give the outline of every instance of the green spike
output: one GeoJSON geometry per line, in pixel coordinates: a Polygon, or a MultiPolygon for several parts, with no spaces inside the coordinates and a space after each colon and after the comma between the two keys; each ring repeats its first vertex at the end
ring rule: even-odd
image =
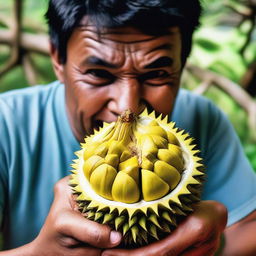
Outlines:
{"type": "Polygon", "coordinates": [[[148,219],[156,226],[160,228],[161,229],[162,228],[159,223],[156,215],[155,214],[151,214],[148,219]]]}
{"type": "Polygon", "coordinates": [[[171,231],[170,227],[169,226],[166,222],[164,222],[160,225],[162,226],[162,230],[167,233],[170,233],[171,231]]]}
{"type": "Polygon", "coordinates": [[[141,115],[144,116],[148,116],[148,112],[147,108],[145,108],[142,113],[141,115]]]}
{"type": "Polygon", "coordinates": [[[194,210],[192,208],[185,204],[182,204],[182,209],[189,212],[192,212],[194,210]]]}
{"type": "Polygon", "coordinates": [[[131,229],[132,236],[134,243],[136,243],[137,237],[139,233],[139,230],[137,226],[135,224],[131,229]]]}
{"type": "Polygon", "coordinates": [[[91,220],[93,220],[95,216],[95,212],[91,211],[90,210],[87,214],[87,218],[91,220]]]}
{"type": "Polygon", "coordinates": [[[183,216],[184,216],[188,215],[186,214],[178,207],[173,205],[172,208],[176,214],[183,216]]]}
{"type": "Polygon", "coordinates": [[[137,237],[137,245],[138,243],[141,247],[143,245],[143,241],[141,237],[137,237]]]}
{"type": "Polygon", "coordinates": [[[137,218],[135,215],[133,218],[129,219],[128,223],[129,227],[131,227],[137,222],[137,218]]]}
{"type": "Polygon", "coordinates": [[[126,216],[120,216],[116,218],[115,221],[115,228],[116,230],[120,228],[120,227],[124,222],[126,218],[124,217],[126,216]]]}
{"type": "Polygon", "coordinates": [[[167,124],[168,122],[168,115],[165,115],[165,116],[162,121],[167,124]]]}
{"type": "Polygon", "coordinates": [[[169,222],[172,223],[172,219],[170,217],[169,213],[166,211],[165,210],[162,214],[162,217],[169,222]]]}
{"type": "Polygon", "coordinates": [[[127,223],[123,225],[123,236],[126,234],[129,229],[129,227],[128,223],[127,223]]]}
{"type": "Polygon", "coordinates": [[[162,213],[162,217],[170,223],[171,225],[176,226],[177,226],[176,220],[175,217],[174,217],[166,211],[162,213]]]}
{"type": "Polygon", "coordinates": [[[108,213],[104,215],[104,218],[102,223],[105,224],[111,221],[114,217],[114,216],[115,215],[111,214],[108,213]]]}
{"type": "Polygon", "coordinates": [[[78,204],[78,208],[81,209],[83,209],[85,207],[83,202],[79,202],[81,203],[77,202],[78,204]]]}
{"type": "Polygon", "coordinates": [[[194,202],[196,202],[200,201],[200,198],[197,196],[192,194],[188,196],[190,197],[189,198],[194,202]]]}
{"type": "Polygon", "coordinates": [[[138,222],[141,227],[146,231],[147,231],[146,224],[146,217],[144,216],[140,218],[139,222],[138,222]]]}
{"type": "Polygon", "coordinates": [[[95,221],[99,220],[103,215],[103,213],[101,212],[96,212],[95,215],[95,221]]]}
{"type": "Polygon", "coordinates": [[[140,235],[147,245],[148,241],[148,236],[146,231],[142,230],[140,230],[140,235]]]}
{"type": "Polygon", "coordinates": [[[149,232],[155,239],[159,240],[157,232],[157,230],[156,226],[152,224],[153,225],[149,224],[149,232]]]}
{"type": "Polygon", "coordinates": [[[131,235],[129,233],[128,238],[129,244],[131,244],[133,239],[131,235]]]}
{"type": "Polygon", "coordinates": [[[86,213],[87,212],[87,208],[88,207],[84,206],[81,211],[82,213],[86,213]]]}

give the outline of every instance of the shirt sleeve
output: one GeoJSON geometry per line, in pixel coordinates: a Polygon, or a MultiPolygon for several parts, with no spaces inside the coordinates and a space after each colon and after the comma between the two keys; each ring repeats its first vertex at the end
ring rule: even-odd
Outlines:
{"type": "Polygon", "coordinates": [[[7,169],[7,152],[6,150],[8,142],[9,136],[7,127],[8,125],[4,117],[5,116],[9,114],[8,112],[9,112],[8,106],[6,106],[0,98],[0,132],[1,136],[0,143],[0,231],[2,230],[3,226],[3,222],[6,200],[8,188],[7,169]]]}
{"type": "Polygon", "coordinates": [[[235,132],[232,126],[224,114],[211,103],[208,115],[210,112],[210,126],[211,128],[208,134],[207,139],[203,144],[206,145],[204,160],[205,162],[207,173],[207,181],[204,188],[203,195],[203,199],[212,200],[217,200],[224,204],[228,209],[228,225],[231,225],[246,216],[254,210],[256,209],[256,176],[244,152],[238,137],[235,132]]]}

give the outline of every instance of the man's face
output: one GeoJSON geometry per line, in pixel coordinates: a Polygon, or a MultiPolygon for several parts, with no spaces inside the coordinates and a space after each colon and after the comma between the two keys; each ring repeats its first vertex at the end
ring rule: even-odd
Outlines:
{"type": "Polygon", "coordinates": [[[169,29],[169,34],[157,37],[144,34],[133,28],[103,29],[100,32],[100,37],[95,27],[86,25],[86,24],[75,29],[68,42],[67,49],[67,60],[64,65],[59,64],[58,78],[65,84],[66,92],[66,103],[69,120],[73,131],[76,137],[79,141],[83,141],[85,135],[92,133],[93,129],[99,127],[104,121],[107,122],[115,121],[118,115],[122,113],[124,110],[129,109],[138,114],[146,107],[159,113],[168,114],[172,111],[175,98],[178,90],[181,70],[181,40],[179,29],[175,27],[169,29]]]}

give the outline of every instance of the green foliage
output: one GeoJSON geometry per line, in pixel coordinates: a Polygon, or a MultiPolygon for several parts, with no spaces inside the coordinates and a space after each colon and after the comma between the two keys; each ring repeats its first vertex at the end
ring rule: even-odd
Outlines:
{"type": "MultiPolygon", "coordinates": [[[[224,21],[231,15],[235,16],[231,9],[223,5],[223,1],[216,0],[204,1],[205,11],[201,21],[204,26],[197,31],[194,37],[194,46],[193,51],[189,59],[189,62],[222,75],[239,84],[248,67],[256,58],[256,40],[253,40],[249,43],[243,56],[242,57],[241,50],[246,41],[251,25],[250,21],[243,22],[238,28],[236,24],[232,26],[227,22],[224,21]]],[[[226,113],[233,124],[240,138],[246,153],[255,171],[256,171],[256,144],[255,137],[251,136],[256,131],[250,131],[248,125],[248,119],[247,114],[232,98],[216,87],[211,87],[205,95],[212,100],[226,113]]],[[[183,86],[190,89],[194,89],[201,82],[194,78],[190,75],[185,73],[183,80],[183,86]]],[[[240,10],[245,8],[242,4],[232,0],[225,1],[240,10]]],[[[256,38],[256,31],[254,27],[254,32],[253,37],[256,38]]]]}
{"type": "MultiPolygon", "coordinates": [[[[1,84],[0,89],[0,93],[9,90],[23,88],[29,86],[24,74],[24,71],[21,66],[16,67],[16,68],[9,72],[0,80],[1,84]]],[[[40,56],[36,54],[33,54],[32,58],[37,70],[38,70],[38,84],[44,84],[52,81],[56,79],[52,68],[51,63],[49,58],[44,56],[40,56]]],[[[5,59],[4,55],[3,57],[2,55],[2,59],[5,59]]],[[[0,56],[0,60],[1,62],[1,57],[0,56]]]]}

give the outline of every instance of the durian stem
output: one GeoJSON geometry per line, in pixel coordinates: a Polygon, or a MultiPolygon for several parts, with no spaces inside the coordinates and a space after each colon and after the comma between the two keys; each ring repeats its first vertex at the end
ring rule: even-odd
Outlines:
{"type": "Polygon", "coordinates": [[[123,141],[127,142],[131,140],[130,133],[131,135],[132,125],[136,118],[134,113],[130,110],[126,110],[125,112],[121,114],[121,115],[118,119],[111,133],[108,134],[105,138],[105,140],[112,140],[123,141]]]}
{"type": "Polygon", "coordinates": [[[131,139],[130,136],[132,125],[135,119],[135,115],[130,110],[126,110],[125,112],[121,114],[121,115],[118,119],[116,126],[115,131],[113,135],[113,139],[119,141],[126,141],[131,139]]]}

